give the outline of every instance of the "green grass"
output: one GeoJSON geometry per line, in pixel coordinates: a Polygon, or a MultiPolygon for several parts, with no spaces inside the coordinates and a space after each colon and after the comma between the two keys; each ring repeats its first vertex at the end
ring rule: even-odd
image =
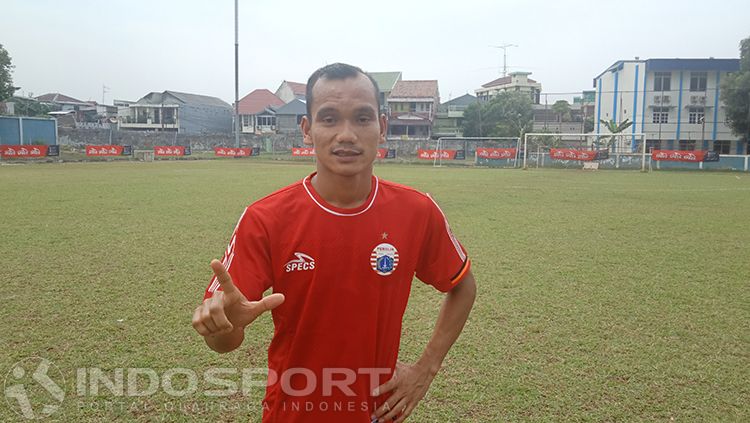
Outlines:
{"type": "MultiPolygon", "coordinates": [[[[750,414],[750,283],[749,246],[750,174],[550,170],[509,170],[383,165],[375,169],[380,176],[430,192],[437,198],[472,258],[479,289],[478,300],[466,328],[411,422],[577,421],[748,421],[750,414]]],[[[123,162],[0,166],[2,289],[0,293],[0,374],[4,379],[14,362],[34,355],[51,360],[64,375],[67,397],[55,419],[62,421],[138,420],[143,421],[259,421],[261,392],[256,389],[247,398],[213,399],[197,394],[175,399],[162,392],[144,398],[75,396],[75,368],[153,368],[160,374],[174,366],[199,372],[211,367],[241,368],[265,365],[265,351],[273,329],[268,315],[261,319],[238,351],[223,356],[210,352],[189,324],[210,275],[209,259],[220,256],[244,206],[267,193],[301,178],[313,169],[310,164],[277,164],[252,161],[213,161],[123,162]]],[[[442,297],[417,281],[405,317],[401,359],[414,361],[428,339],[442,297]]],[[[0,422],[18,418],[1,402],[0,422]]],[[[29,393],[35,401],[45,396],[39,390],[29,393]]]]}

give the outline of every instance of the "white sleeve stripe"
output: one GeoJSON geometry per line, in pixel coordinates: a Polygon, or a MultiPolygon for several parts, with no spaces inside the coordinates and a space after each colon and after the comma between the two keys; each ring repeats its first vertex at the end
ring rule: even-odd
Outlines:
{"type": "MultiPolygon", "coordinates": [[[[239,227],[247,211],[247,208],[245,208],[238,221],[234,229],[228,245],[225,251],[225,253],[221,261],[225,268],[229,271],[233,260],[234,254],[234,249],[236,241],[237,233],[239,227]]],[[[208,292],[212,293],[216,291],[220,286],[218,280],[214,274],[211,281],[208,292]]]]}
{"type": "Polygon", "coordinates": [[[438,209],[442,216],[445,224],[445,228],[447,233],[457,252],[462,262],[466,262],[466,255],[463,251],[458,241],[450,229],[450,226],[446,217],[442,210],[432,197],[428,193],[427,195],[428,197],[438,209]]]}

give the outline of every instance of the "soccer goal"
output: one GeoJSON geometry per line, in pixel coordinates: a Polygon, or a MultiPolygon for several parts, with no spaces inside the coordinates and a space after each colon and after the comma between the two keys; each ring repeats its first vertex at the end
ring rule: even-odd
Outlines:
{"type": "Polygon", "coordinates": [[[628,168],[646,170],[647,165],[650,161],[645,147],[645,134],[640,133],[602,134],[591,133],[587,134],[543,133],[529,133],[524,135],[522,158],[522,166],[525,170],[528,166],[543,167],[590,168],[584,163],[595,163],[596,167],[611,168],[628,168]]]}
{"type": "Polygon", "coordinates": [[[441,167],[445,163],[461,160],[465,163],[477,165],[488,165],[492,162],[501,163],[497,166],[508,167],[515,167],[519,166],[518,153],[520,146],[520,138],[516,137],[441,137],[436,140],[436,149],[432,152],[433,167],[441,167]]]}

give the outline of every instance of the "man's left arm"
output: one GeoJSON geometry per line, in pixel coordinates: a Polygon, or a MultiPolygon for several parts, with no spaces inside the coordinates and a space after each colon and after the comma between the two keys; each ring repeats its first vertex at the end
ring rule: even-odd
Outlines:
{"type": "Polygon", "coordinates": [[[476,295],[476,283],[470,269],[460,282],[448,292],[441,308],[432,336],[420,358],[415,364],[409,365],[398,363],[392,379],[379,387],[372,393],[374,397],[391,391],[391,396],[376,411],[372,417],[380,422],[388,422],[396,418],[395,422],[401,423],[410,415],[427,392],[443,361],[449,350],[461,333],[473,305],[476,295]]]}

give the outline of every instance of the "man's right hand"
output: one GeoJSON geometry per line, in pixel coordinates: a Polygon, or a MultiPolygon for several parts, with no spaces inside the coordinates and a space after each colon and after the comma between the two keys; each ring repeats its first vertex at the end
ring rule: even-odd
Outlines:
{"type": "Polygon", "coordinates": [[[261,314],[278,306],[284,302],[284,294],[272,294],[257,301],[249,301],[234,284],[229,274],[222,263],[218,260],[213,260],[210,265],[222,289],[216,290],[211,298],[206,299],[201,305],[197,307],[193,315],[192,324],[196,331],[204,337],[214,337],[231,334],[237,330],[241,331],[261,314]]]}

